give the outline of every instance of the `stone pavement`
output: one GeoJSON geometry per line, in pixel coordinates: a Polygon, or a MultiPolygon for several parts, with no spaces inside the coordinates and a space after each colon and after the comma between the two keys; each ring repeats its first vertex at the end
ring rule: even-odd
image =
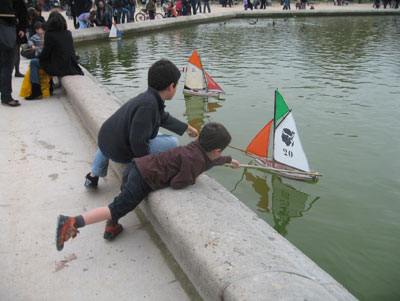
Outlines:
{"type": "MultiPolygon", "coordinates": [[[[125,230],[113,243],[103,240],[104,223],[95,224],[81,229],[81,233],[74,240],[67,242],[62,251],[58,252],[55,246],[55,233],[57,214],[76,215],[95,207],[107,205],[119,191],[120,182],[112,170],[105,181],[101,181],[99,191],[88,191],[83,186],[85,174],[89,171],[96,146],[73,109],[61,88],[56,89],[54,95],[50,98],[28,102],[18,96],[23,79],[13,78],[13,96],[21,101],[22,105],[16,108],[0,106],[0,269],[0,300],[189,300],[187,293],[191,294],[189,285],[185,285],[185,291],[177,279],[184,278],[179,270],[175,271],[176,263],[168,257],[157,236],[153,235],[149,225],[141,221],[135,213],[130,213],[121,220],[125,230]]],[[[28,61],[21,59],[21,71],[26,73],[28,61]]]]}

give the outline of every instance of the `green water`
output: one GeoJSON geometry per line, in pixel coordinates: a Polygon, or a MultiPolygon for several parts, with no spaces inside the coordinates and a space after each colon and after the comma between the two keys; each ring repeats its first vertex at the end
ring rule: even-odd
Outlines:
{"type": "MultiPolygon", "coordinates": [[[[77,47],[83,65],[119,97],[125,101],[146,89],[148,67],[158,58],[169,58],[182,70],[194,49],[198,50],[207,71],[227,93],[220,98],[187,97],[182,94],[184,74],[181,79],[175,98],[167,103],[167,110],[178,118],[187,121],[199,128],[207,121],[218,121],[226,125],[233,138],[232,145],[245,148],[256,133],[272,118],[274,89],[278,88],[293,112],[301,139],[311,168],[325,174],[317,184],[296,182],[254,170],[233,170],[222,167],[212,169],[209,173],[249,207],[336,279],[358,298],[364,300],[400,300],[400,170],[400,130],[400,16],[388,17],[351,17],[272,19],[259,19],[256,25],[250,25],[248,20],[234,20],[124,38],[118,42],[105,41],[77,47]]],[[[226,152],[243,163],[249,163],[251,159],[229,148],[226,152]]],[[[190,139],[184,135],[179,141],[186,144],[190,139]]]]}

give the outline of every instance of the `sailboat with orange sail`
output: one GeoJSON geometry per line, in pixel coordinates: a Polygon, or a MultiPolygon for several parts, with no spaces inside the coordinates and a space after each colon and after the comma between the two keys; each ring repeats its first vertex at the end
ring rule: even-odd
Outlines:
{"type": "Polygon", "coordinates": [[[217,96],[221,93],[225,93],[223,89],[218,85],[204,69],[199,55],[196,49],[192,55],[189,59],[186,70],[185,80],[185,84],[183,92],[189,94],[193,95],[212,96],[217,96]]]}
{"type": "Polygon", "coordinates": [[[255,163],[264,167],[270,171],[285,177],[301,180],[317,180],[318,173],[310,169],[308,161],[302,146],[291,109],[289,109],[281,94],[276,89],[275,93],[274,118],[255,136],[246,149],[244,153],[255,155],[255,163]]]}

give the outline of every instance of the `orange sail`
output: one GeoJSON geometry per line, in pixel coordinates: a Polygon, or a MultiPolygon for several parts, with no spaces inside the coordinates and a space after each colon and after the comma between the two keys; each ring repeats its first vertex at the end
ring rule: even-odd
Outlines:
{"type": "Polygon", "coordinates": [[[211,78],[211,77],[205,70],[204,71],[206,78],[207,86],[208,90],[217,90],[223,92],[225,91],[211,78]]]}
{"type": "Polygon", "coordinates": [[[201,69],[203,69],[201,61],[199,56],[196,49],[195,51],[194,49],[194,51],[191,57],[190,57],[188,62],[192,64],[201,69]]]}
{"type": "Polygon", "coordinates": [[[247,152],[266,158],[268,155],[268,148],[271,129],[271,128],[273,121],[272,119],[254,138],[250,143],[246,149],[246,153],[247,152]]]}

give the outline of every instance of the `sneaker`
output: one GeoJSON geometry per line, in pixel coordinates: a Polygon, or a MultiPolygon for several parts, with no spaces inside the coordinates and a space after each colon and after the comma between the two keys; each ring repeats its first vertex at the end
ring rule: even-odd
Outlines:
{"type": "Polygon", "coordinates": [[[91,188],[96,189],[98,187],[98,183],[99,177],[95,176],[96,177],[91,177],[89,172],[86,176],[86,179],[84,185],[87,188],[91,188]]]}
{"type": "Polygon", "coordinates": [[[104,239],[108,240],[112,240],[113,239],[117,236],[123,231],[123,226],[118,223],[115,224],[115,222],[111,220],[107,220],[104,235],[103,234],[104,239]]]}
{"type": "Polygon", "coordinates": [[[62,251],[64,244],[64,242],[68,241],[71,237],[74,239],[79,232],[75,226],[75,218],[61,215],[60,215],[59,214],[57,222],[56,237],[56,246],[58,251],[62,251]]]}

